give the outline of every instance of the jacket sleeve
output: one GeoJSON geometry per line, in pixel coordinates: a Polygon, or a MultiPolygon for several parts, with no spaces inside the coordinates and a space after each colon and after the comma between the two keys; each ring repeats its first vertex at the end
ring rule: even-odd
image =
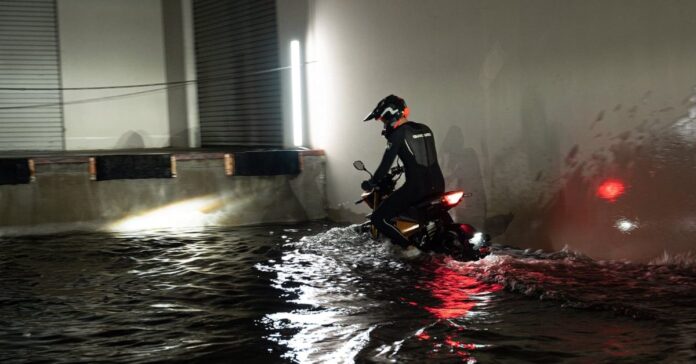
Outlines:
{"type": "Polygon", "coordinates": [[[374,185],[380,181],[385,177],[398,154],[398,152],[402,145],[403,144],[404,136],[403,130],[398,129],[392,133],[388,139],[387,147],[384,153],[380,164],[375,172],[371,181],[374,185]]]}

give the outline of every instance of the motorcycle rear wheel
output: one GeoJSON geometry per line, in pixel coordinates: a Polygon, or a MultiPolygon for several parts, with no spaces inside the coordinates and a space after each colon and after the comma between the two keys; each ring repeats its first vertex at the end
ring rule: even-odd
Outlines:
{"type": "Polygon", "coordinates": [[[471,261],[480,259],[472,244],[468,241],[473,237],[471,235],[461,229],[459,224],[453,223],[446,227],[444,243],[449,255],[456,260],[465,261],[471,261]]]}

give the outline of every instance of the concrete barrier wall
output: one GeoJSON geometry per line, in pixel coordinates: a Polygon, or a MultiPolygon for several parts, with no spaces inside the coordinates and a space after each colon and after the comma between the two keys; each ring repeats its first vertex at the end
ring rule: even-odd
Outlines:
{"type": "Polygon", "coordinates": [[[35,182],[24,185],[0,185],[0,235],[36,234],[73,230],[125,231],[196,226],[232,226],[268,223],[295,222],[325,218],[324,156],[303,156],[303,170],[299,175],[261,176],[226,176],[222,158],[177,160],[177,178],[97,181],[90,180],[87,162],[37,162],[35,182]]]}

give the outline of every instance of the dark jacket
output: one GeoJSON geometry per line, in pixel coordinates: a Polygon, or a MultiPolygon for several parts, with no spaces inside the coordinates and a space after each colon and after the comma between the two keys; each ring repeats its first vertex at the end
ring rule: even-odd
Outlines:
{"type": "Polygon", "coordinates": [[[397,155],[404,165],[406,180],[402,188],[411,192],[415,201],[436,194],[444,192],[444,179],[438,163],[433,133],[427,125],[409,121],[394,129],[386,136],[388,143],[381,162],[374,174],[371,182],[376,183],[386,176],[397,155]]]}

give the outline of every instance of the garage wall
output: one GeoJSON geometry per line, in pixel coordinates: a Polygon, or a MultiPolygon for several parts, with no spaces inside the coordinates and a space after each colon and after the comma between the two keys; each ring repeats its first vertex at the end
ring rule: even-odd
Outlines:
{"type": "Polygon", "coordinates": [[[194,0],[193,7],[198,95],[201,132],[201,142],[203,146],[268,147],[283,147],[282,105],[278,49],[278,38],[275,0],[240,0],[236,1],[194,0]]]}
{"type": "MultiPolygon", "coordinates": [[[[58,18],[60,38],[60,52],[63,87],[71,88],[161,83],[166,81],[166,71],[161,0],[58,0],[58,18]]],[[[164,147],[170,144],[167,96],[167,90],[160,86],[138,88],[93,90],[68,90],[63,93],[66,150],[164,147]]]]}
{"type": "Polygon", "coordinates": [[[30,1],[5,0],[0,3],[0,150],[23,150],[27,149],[58,150],[63,149],[63,126],[60,88],[61,84],[56,17],[56,0],[42,0],[30,1]]]}

